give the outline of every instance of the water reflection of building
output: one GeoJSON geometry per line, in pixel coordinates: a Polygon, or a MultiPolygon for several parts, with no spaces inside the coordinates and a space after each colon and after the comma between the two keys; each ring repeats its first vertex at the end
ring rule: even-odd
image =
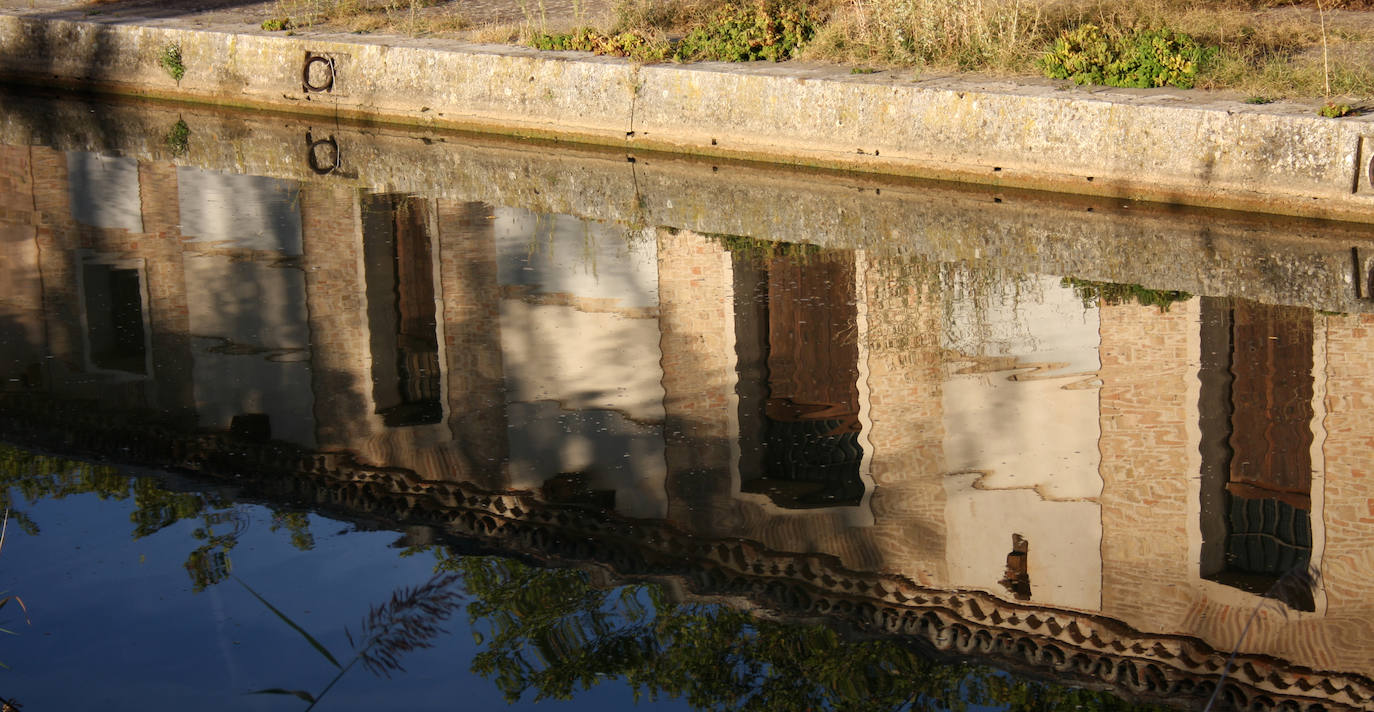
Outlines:
{"type": "Polygon", "coordinates": [[[1242,649],[1321,670],[1374,672],[1373,598],[1364,582],[1372,553],[1370,319],[1212,299],[1183,300],[1169,308],[1088,302],[1053,278],[980,280],[977,271],[871,260],[863,251],[804,249],[783,256],[751,241],[662,230],[627,241],[620,229],[481,204],[363,191],[341,184],[280,181],[38,148],[6,148],[1,164],[4,373],[8,388],[42,387],[256,438],[278,438],[317,450],[351,450],[370,463],[409,469],[428,481],[467,480],[492,490],[535,489],[545,501],[603,507],[631,517],[666,517],[691,534],[718,540],[748,540],[781,552],[827,554],[850,570],[895,573],[932,588],[979,590],[1010,604],[1039,606],[1066,621],[1119,621],[1142,633],[1192,636],[1229,651],[1266,588],[1303,561],[1319,565],[1324,577],[1311,601],[1262,614],[1242,649]]]}

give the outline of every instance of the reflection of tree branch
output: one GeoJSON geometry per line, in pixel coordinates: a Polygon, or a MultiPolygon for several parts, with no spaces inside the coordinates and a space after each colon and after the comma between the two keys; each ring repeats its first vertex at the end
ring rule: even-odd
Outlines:
{"type": "Polygon", "coordinates": [[[828,626],[756,619],[752,614],[723,605],[675,602],[660,585],[636,585],[607,590],[594,587],[583,571],[538,568],[507,559],[459,556],[436,548],[439,569],[461,572],[472,602],[467,609],[471,620],[487,622],[485,648],[473,660],[472,671],[491,679],[512,703],[532,692],[535,699],[566,699],[611,677],[621,678],[639,695],[681,698],[698,708],[739,710],[856,709],[887,710],[944,709],[961,712],[975,705],[996,705],[1015,712],[1049,709],[1138,710],[1159,708],[1125,702],[1106,693],[1041,682],[1016,679],[995,668],[968,664],[942,664],[922,655],[899,638],[849,641],[828,626]]]}

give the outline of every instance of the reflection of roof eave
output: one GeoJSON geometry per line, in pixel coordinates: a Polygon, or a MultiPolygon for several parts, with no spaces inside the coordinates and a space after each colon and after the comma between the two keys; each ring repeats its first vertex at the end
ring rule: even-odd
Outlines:
{"type": "MultiPolygon", "coordinates": [[[[681,581],[696,595],[747,600],[790,617],[839,619],[865,632],[906,636],[951,656],[985,659],[1036,674],[1066,676],[1085,684],[1153,700],[1176,700],[1210,694],[1227,655],[1190,636],[1147,634],[1104,616],[1011,603],[982,592],[941,590],[919,586],[901,577],[848,570],[830,555],[781,553],[747,540],[705,540],[660,521],[635,521],[588,509],[543,503],[530,493],[486,491],[464,482],[425,481],[409,470],[362,465],[348,454],[312,452],[279,442],[245,443],[221,434],[188,434],[68,405],[56,405],[29,397],[0,396],[0,431],[9,439],[42,447],[70,449],[138,464],[189,470],[209,476],[229,478],[252,498],[314,502],[317,509],[348,519],[367,519],[391,528],[426,526],[489,551],[560,564],[598,564],[627,579],[681,581]]],[[[1233,662],[1225,693],[1229,706],[1242,709],[1296,708],[1367,709],[1374,701],[1374,680],[1362,675],[1322,672],[1296,666],[1268,656],[1241,654],[1233,662]]]]}

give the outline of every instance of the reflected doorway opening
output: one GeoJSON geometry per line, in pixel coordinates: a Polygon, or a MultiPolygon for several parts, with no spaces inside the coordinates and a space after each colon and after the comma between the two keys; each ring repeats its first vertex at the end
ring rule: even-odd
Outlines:
{"type": "Polygon", "coordinates": [[[859,506],[866,491],[860,474],[864,453],[860,440],[857,323],[854,253],[812,249],[791,256],[762,256],[745,249],[733,251],[740,438],[740,474],[741,492],[766,495],[775,505],[788,510],[859,506]]]}
{"type": "Polygon", "coordinates": [[[364,195],[361,201],[368,319],[372,360],[373,394],[377,412],[387,427],[406,427],[441,423],[443,415],[434,277],[432,211],[427,199],[395,194],[364,195]]]}
{"type": "Polygon", "coordinates": [[[80,259],[78,287],[82,309],[84,352],[87,370],[112,372],[147,377],[151,372],[150,356],[151,350],[146,288],[141,260],[113,260],[91,255],[83,255],[80,259]]]}
{"type": "MultiPolygon", "coordinates": [[[[1305,573],[1311,562],[1313,547],[1312,517],[1313,369],[1314,338],[1312,310],[1216,298],[1203,298],[1201,305],[1201,356],[1199,404],[1202,458],[1200,516],[1202,540],[1201,577],[1259,595],[1273,591],[1280,580],[1295,572],[1305,573]]],[[[1315,611],[1311,590],[1287,603],[1297,610],[1315,611]]]]}

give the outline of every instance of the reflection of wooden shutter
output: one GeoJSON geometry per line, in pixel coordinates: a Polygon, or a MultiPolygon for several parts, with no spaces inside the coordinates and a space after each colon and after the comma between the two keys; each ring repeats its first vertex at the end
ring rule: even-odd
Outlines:
{"type": "Polygon", "coordinates": [[[1233,402],[1232,435],[1230,441],[1233,453],[1227,490],[1240,497],[1279,499],[1301,510],[1310,510],[1312,423],[1312,376],[1313,333],[1310,310],[1239,302],[1234,305],[1233,402]]]}
{"type": "Polygon", "coordinates": [[[422,199],[406,198],[397,200],[394,223],[395,231],[397,302],[400,319],[399,331],[403,348],[428,351],[437,349],[435,298],[430,243],[428,232],[426,202],[422,199]]]}
{"type": "Polygon", "coordinates": [[[804,260],[776,258],[771,261],[768,272],[769,386],[768,417],[780,421],[839,419],[856,427],[858,410],[856,316],[854,297],[855,276],[853,261],[828,256],[804,260]]]}

